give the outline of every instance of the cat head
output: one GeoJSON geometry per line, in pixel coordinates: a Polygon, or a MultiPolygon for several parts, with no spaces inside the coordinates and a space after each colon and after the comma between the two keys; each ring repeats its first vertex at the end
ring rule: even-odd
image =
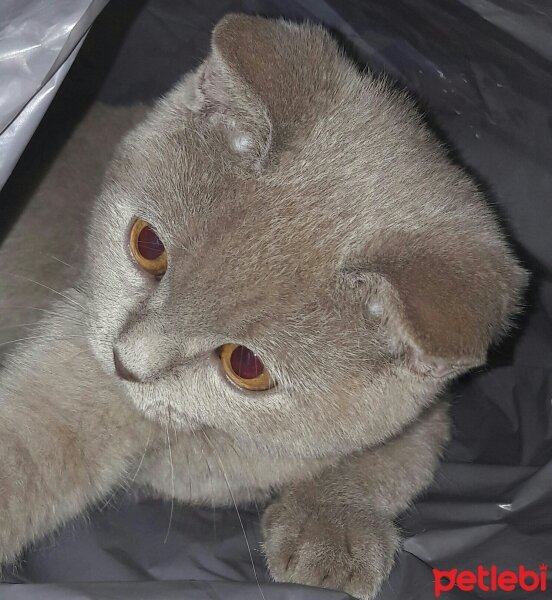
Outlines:
{"type": "Polygon", "coordinates": [[[89,233],[87,279],[91,300],[90,337],[95,353],[108,372],[118,378],[139,409],[152,418],[185,429],[216,428],[270,450],[306,455],[337,453],[384,441],[417,416],[450,378],[484,362],[489,345],[507,330],[527,277],[516,262],[473,180],[453,163],[421,119],[409,99],[369,73],[360,74],[323,28],[230,14],[215,27],[210,57],[157,104],[147,119],[123,140],[107,176],[89,233]],[[265,390],[254,390],[229,375],[233,347],[246,347],[256,354],[272,380],[265,390]],[[146,224],[164,244],[166,265],[153,269],[136,254],[136,237],[146,224]]]}

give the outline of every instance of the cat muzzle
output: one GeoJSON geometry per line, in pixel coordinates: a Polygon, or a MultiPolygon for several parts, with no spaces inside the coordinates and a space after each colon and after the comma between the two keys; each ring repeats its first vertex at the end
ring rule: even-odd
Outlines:
{"type": "Polygon", "coordinates": [[[116,350],[114,350],[113,355],[115,371],[119,377],[125,380],[135,382],[139,382],[140,378],[134,374],[131,370],[126,367],[120,358],[116,350]]]}

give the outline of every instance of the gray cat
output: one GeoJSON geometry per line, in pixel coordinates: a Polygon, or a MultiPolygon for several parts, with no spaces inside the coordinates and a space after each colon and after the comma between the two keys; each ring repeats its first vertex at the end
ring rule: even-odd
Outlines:
{"type": "MultiPolygon", "coordinates": [[[[0,377],[0,562],[11,562],[21,550],[132,478],[156,495],[197,504],[267,503],[263,519],[267,563],[274,579],[343,590],[362,599],[373,598],[389,573],[400,538],[393,521],[430,482],[450,430],[443,390],[452,377],[484,363],[488,346],[507,331],[527,278],[507,244],[474,181],[449,159],[406,96],[368,73],[360,74],[323,28],[231,14],[214,29],[211,54],[197,70],[183,79],[121,142],[109,167],[82,242],[79,216],[103,163],[108,138],[140,118],[141,110],[93,113],[96,145],[74,160],[76,171],[55,167],[27,229],[34,229],[28,272],[47,255],[38,233],[43,207],[64,206],[69,214],[52,225],[67,246],[72,238],[71,264],[83,265],[55,302],[43,309],[44,319],[6,359],[0,377]]],[[[17,229],[2,253],[2,304],[38,306],[36,296],[24,297],[12,273],[21,273],[17,229]]]]}

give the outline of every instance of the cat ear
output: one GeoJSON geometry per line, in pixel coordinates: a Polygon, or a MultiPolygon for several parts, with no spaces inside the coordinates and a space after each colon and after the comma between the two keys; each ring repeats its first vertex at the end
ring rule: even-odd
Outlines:
{"type": "Polygon", "coordinates": [[[232,148],[237,152],[261,161],[274,149],[310,126],[318,117],[317,103],[323,98],[337,94],[343,74],[351,67],[327,31],[317,26],[299,26],[289,22],[235,14],[224,16],[213,30],[210,55],[197,73],[197,94],[200,108],[211,120],[224,126],[232,148]]]}
{"type": "Polygon", "coordinates": [[[222,128],[232,150],[238,154],[261,163],[269,153],[272,139],[272,123],[268,109],[258,93],[258,79],[262,77],[269,79],[271,74],[267,72],[267,65],[258,59],[258,55],[263,52],[262,43],[262,30],[266,21],[262,19],[237,15],[228,15],[219,22],[213,31],[210,56],[198,70],[197,81],[199,109],[213,125],[222,128]]]}
{"type": "Polygon", "coordinates": [[[406,358],[408,364],[418,374],[434,377],[444,377],[453,375],[484,363],[490,343],[506,331],[527,281],[527,274],[507,252],[504,245],[496,242],[487,244],[471,240],[422,240],[406,234],[397,234],[372,248],[353,260],[342,272],[342,282],[362,305],[368,318],[380,320],[392,351],[406,358]]]}

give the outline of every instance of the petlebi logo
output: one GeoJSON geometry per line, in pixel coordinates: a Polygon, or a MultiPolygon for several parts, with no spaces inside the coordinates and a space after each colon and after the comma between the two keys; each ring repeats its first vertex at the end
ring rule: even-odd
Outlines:
{"type": "Polygon", "coordinates": [[[511,592],[517,590],[522,590],[528,592],[545,592],[547,588],[547,565],[541,564],[537,570],[531,570],[522,565],[516,570],[500,570],[495,566],[487,566],[479,565],[475,571],[454,569],[447,570],[433,569],[434,583],[434,594],[437,599],[442,596],[446,600],[446,593],[455,589],[466,592],[477,590],[483,592],[493,592],[500,591],[511,592]]]}

